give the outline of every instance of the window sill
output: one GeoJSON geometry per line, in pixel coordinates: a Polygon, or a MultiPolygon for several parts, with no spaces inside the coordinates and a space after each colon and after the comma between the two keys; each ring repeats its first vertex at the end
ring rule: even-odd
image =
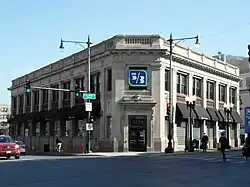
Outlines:
{"type": "Polygon", "coordinates": [[[142,95],[150,95],[150,91],[148,90],[125,90],[124,93],[125,95],[129,95],[138,94],[138,93],[142,95]]]}
{"type": "Polygon", "coordinates": [[[214,102],[214,100],[212,99],[207,99],[207,102],[214,102]]]}

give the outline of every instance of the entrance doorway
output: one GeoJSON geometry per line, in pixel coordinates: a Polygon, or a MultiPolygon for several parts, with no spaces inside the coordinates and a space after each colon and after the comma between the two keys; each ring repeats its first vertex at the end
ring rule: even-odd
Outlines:
{"type": "Polygon", "coordinates": [[[147,150],[147,116],[145,115],[130,115],[129,118],[129,151],[142,152],[146,152],[147,150]]]}

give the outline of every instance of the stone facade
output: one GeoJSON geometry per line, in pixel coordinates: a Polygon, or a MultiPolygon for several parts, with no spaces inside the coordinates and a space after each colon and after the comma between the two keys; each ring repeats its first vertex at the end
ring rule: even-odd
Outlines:
{"type": "Polygon", "coordinates": [[[8,120],[11,114],[11,110],[10,105],[6,104],[0,104],[0,130],[1,134],[9,134],[9,127],[8,120]]]}
{"type": "MultiPolygon", "coordinates": [[[[131,116],[142,116],[141,120],[145,119],[145,130],[140,131],[136,142],[144,141],[147,151],[163,151],[167,145],[168,122],[165,121],[166,105],[169,99],[169,91],[165,89],[166,75],[169,69],[169,45],[165,39],[157,35],[141,35],[131,36],[118,35],[91,47],[92,92],[98,93],[98,99],[101,104],[96,116],[94,130],[92,137],[93,150],[100,151],[131,151],[132,134],[138,132],[130,128],[131,116]],[[130,89],[128,82],[128,72],[131,67],[139,69],[146,69],[148,73],[148,84],[146,89],[130,89]],[[134,100],[135,96],[139,96],[140,100],[134,100]]],[[[34,149],[42,149],[43,145],[49,143],[52,151],[55,134],[47,130],[55,131],[66,140],[68,151],[77,151],[85,139],[77,133],[80,129],[80,124],[85,124],[86,120],[74,117],[74,113],[70,115],[66,113],[60,118],[48,120],[47,114],[34,121],[34,116],[26,118],[26,114],[36,112],[36,116],[44,111],[50,112],[65,108],[72,108],[77,105],[74,92],[67,96],[63,92],[59,92],[57,100],[53,99],[53,91],[44,92],[40,90],[35,94],[33,90],[29,97],[25,93],[24,85],[27,79],[35,86],[50,87],[56,85],[60,88],[74,89],[75,81],[80,78],[82,83],[82,88],[86,90],[87,86],[87,50],[85,50],[11,81],[12,83],[11,89],[12,102],[13,128],[18,139],[25,139],[27,144],[34,149]],[[63,132],[65,127],[70,125],[68,133],[63,132]],[[42,131],[40,126],[46,126],[46,130],[42,131]]],[[[209,106],[220,110],[224,102],[228,104],[231,98],[229,89],[233,88],[237,94],[235,101],[235,110],[239,113],[239,68],[179,45],[174,47],[173,64],[173,91],[174,117],[173,136],[175,149],[183,149],[183,140],[184,132],[182,122],[177,122],[176,103],[185,103],[184,99],[186,95],[193,95],[193,79],[201,85],[201,94],[198,98],[197,104],[205,108],[209,106]],[[207,83],[212,81],[214,88],[213,99],[207,99],[207,83]],[[180,76],[184,76],[185,81],[185,93],[181,93],[177,85],[184,84],[179,82],[180,76]],[[219,94],[220,84],[225,88],[225,98],[220,101],[219,94]]],[[[210,148],[218,141],[219,125],[216,121],[212,127],[210,148]]],[[[233,147],[238,140],[239,127],[237,123],[235,128],[230,126],[231,138],[230,142],[233,147]]],[[[194,127],[194,131],[200,130],[200,134],[207,131],[208,120],[202,120],[202,125],[194,127]]],[[[84,105],[84,100],[79,102],[84,105]]]]}

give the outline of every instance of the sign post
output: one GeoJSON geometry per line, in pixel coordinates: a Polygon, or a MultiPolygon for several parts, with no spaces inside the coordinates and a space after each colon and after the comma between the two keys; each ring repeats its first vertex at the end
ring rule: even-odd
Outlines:
{"type": "Polygon", "coordinates": [[[244,124],[245,128],[245,133],[250,133],[250,107],[246,107],[245,110],[244,116],[245,120],[245,126],[244,124]]]}
{"type": "Polygon", "coordinates": [[[147,87],[148,85],[148,72],[145,70],[129,70],[129,85],[133,87],[147,87]]]}

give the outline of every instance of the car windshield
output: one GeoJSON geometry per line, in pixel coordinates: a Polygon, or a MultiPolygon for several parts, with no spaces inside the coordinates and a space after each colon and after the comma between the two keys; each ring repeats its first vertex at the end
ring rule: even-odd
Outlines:
{"type": "Polygon", "coordinates": [[[21,141],[16,141],[15,143],[19,145],[23,145],[23,142],[21,141]]]}
{"type": "Polygon", "coordinates": [[[14,143],[14,140],[10,137],[0,137],[0,143],[14,143]]]}

